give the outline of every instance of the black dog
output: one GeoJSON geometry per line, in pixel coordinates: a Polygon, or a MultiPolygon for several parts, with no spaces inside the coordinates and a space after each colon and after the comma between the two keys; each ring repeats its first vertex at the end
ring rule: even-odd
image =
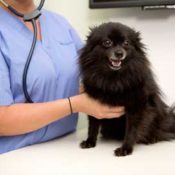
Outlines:
{"type": "Polygon", "coordinates": [[[150,68],[150,64],[146,56],[144,46],[141,42],[140,34],[134,30],[122,24],[110,22],[103,24],[98,27],[93,28],[87,40],[87,44],[82,50],[80,57],[80,66],[83,84],[85,91],[91,97],[98,100],[103,103],[113,106],[125,106],[126,112],[121,118],[99,120],[89,115],[89,126],[88,139],[80,144],[82,148],[88,148],[95,147],[99,128],[101,128],[101,133],[104,138],[115,138],[119,140],[124,140],[122,146],[115,150],[115,156],[125,156],[132,153],[134,144],[137,143],[151,144],[159,141],[175,139],[175,115],[173,112],[173,108],[169,108],[163,101],[161,98],[161,93],[159,88],[154,79],[153,74],[150,68]]]}

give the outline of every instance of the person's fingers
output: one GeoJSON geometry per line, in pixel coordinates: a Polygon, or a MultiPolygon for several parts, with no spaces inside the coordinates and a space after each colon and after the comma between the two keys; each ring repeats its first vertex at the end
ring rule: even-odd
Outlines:
{"type": "Polygon", "coordinates": [[[106,118],[107,117],[109,119],[114,118],[118,118],[125,114],[126,113],[123,112],[119,113],[111,113],[107,114],[106,118]]]}
{"type": "Polygon", "coordinates": [[[119,117],[118,118],[125,114],[125,111],[121,112],[116,114],[118,115],[115,117],[119,117]]]}
{"type": "Polygon", "coordinates": [[[124,112],[125,111],[125,107],[121,106],[117,106],[119,107],[108,107],[108,111],[113,113],[117,113],[124,112]]]}
{"type": "Polygon", "coordinates": [[[79,91],[80,94],[84,93],[84,88],[83,84],[80,84],[79,91]]]}
{"type": "Polygon", "coordinates": [[[106,113],[102,115],[100,115],[97,117],[95,118],[102,119],[107,119],[118,118],[125,114],[125,112],[116,113],[115,111],[115,113],[111,112],[112,113],[106,113]]]}

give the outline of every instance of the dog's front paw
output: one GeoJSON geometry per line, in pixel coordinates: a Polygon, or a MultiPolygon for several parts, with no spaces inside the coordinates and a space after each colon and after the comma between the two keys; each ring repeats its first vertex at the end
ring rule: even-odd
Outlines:
{"type": "Polygon", "coordinates": [[[81,148],[83,149],[88,148],[92,148],[96,146],[96,143],[94,141],[86,140],[87,141],[83,141],[80,145],[81,148]]]}
{"type": "Polygon", "coordinates": [[[131,154],[133,150],[133,148],[129,147],[119,147],[121,148],[117,148],[114,152],[115,156],[119,156],[118,157],[122,156],[126,156],[131,154]]]}

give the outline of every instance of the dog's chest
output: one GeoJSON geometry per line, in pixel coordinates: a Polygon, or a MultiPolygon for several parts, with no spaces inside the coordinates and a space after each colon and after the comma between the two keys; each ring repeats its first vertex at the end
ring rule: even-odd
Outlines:
{"type": "Polygon", "coordinates": [[[103,84],[95,83],[95,82],[90,84],[86,82],[84,83],[85,89],[86,92],[92,97],[96,99],[97,99],[103,103],[108,104],[113,106],[120,105],[125,105],[125,106],[132,102],[136,100],[139,95],[142,94],[142,89],[140,89],[138,84],[134,84],[126,81],[109,81],[105,82],[101,83],[103,84]]]}

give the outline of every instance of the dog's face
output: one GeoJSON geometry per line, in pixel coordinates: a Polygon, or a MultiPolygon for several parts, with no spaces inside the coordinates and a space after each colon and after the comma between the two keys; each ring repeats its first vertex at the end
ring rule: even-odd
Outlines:
{"type": "Polygon", "coordinates": [[[118,23],[106,23],[92,29],[91,33],[88,38],[87,43],[85,47],[85,52],[88,53],[87,60],[89,67],[91,62],[93,67],[94,66],[98,64],[98,70],[100,67],[104,70],[111,71],[118,71],[127,66],[131,60],[135,59],[135,56],[140,53],[144,54],[143,53],[143,46],[141,42],[140,41],[140,37],[138,32],[136,32],[132,29],[122,24],[118,23]]]}
{"type": "Polygon", "coordinates": [[[110,36],[110,35],[105,38],[102,39],[101,43],[101,47],[103,47],[104,53],[106,56],[106,61],[110,69],[115,71],[116,70],[120,70],[122,68],[122,64],[126,58],[128,54],[129,46],[129,42],[127,38],[123,36],[118,37],[116,36],[110,36]]]}

